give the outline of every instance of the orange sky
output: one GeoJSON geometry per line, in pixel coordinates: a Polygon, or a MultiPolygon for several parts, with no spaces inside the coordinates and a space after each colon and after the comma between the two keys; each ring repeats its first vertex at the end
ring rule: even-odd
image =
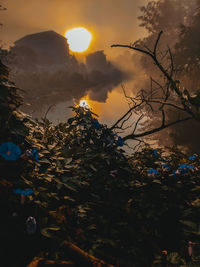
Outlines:
{"type": "Polygon", "coordinates": [[[1,30],[1,38],[5,44],[9,44],[27,34],[48,30],[53,30],[64,35],[66,29],[78,26],[84,26],[94,33],[95,41],[91,46],[91,50],[96,50],[100,49],[112,53],[110,45],[119,41],[122,42],[128,42],[136,40],[139,37],[145,33],[139,28],[137,18],[139,14],[139,6],[141,6],[147,2],[147,0],[2,0],[1,2],[8,10],[4,12],[1,12],[1,20],[4,25],[1,30]]]}
{"type": "MultiPolygon", "coordinates": [[[[141,37],[145,34],[144,30],[138,26],[139,22],[136,18],[141,14],[138,7],[147,4],[148,0],[2,0],[1,4],[9,10],[1,13],[1,21],[4,25],[0,30],[2,43],[8,45],[27,34],[49,30],[53,30],[63,35],[67,29],[78,26],[83,26],[90,30],[93,34],[94,38],[89,50],[86,52],[90,53],[99,50],[104,50],[108,58],[115,59],[125,52],[125,50],[119,49],[111,49],[110,46],[115,43],[130,43],[141,37]]],[[[93,103],[93,107],[100,116],[106,122],[113,121],[124,112],[128,107],[122,95],[122,91],[119,86],[116,90],[110,93],[106,103],[97,104],[93,103]]]]}

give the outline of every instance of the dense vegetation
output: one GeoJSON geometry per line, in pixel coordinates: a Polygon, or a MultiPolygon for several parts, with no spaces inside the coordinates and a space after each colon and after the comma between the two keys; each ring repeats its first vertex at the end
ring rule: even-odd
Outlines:
{"type": "Polygon", "coordinates": [[[198,155],[186,155],[174,147],[163,150],[145,146],[130,156],[125,155],[123,148],[124,142],[122,138],[97,120],[97,116],[87,107],[71,107],[75,115],[65,123],[54,125],[46,118],[41,121],[34,121],[28,116],[19,111],[22,100],[15,85],[9,81],[7,68],[1,63],[0,70],[0,166],[1,173],[0,182],[1,215],[0,230],[1,243],[0,258],[3,266],[25,266],[32,262],[29,266],[111,266],[174,266],[199,266],[200,218],[199,208],[200,204],[199,196],[200,184],[200,160],[198,155]]]}

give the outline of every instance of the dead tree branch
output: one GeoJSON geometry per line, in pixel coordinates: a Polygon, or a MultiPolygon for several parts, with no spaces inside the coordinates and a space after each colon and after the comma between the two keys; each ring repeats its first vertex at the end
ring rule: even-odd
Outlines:
{"type": "MultiPolygon", "coordinates": [[[[168,71],[167,71],[158,59],[157,56],[157,49],[159,41],[163,32],[161,31],[158,35],[157,39],[154,46],[153,52],[152,53],[149,49],[147,50],[134,46],[130,45],[126,45],[118,44],[111,45],[112,49],[114,47],[122,47],[131,49],[147,55],[151,58],[155,64],[163,74],[166,79],[168,80],[170,89],[175,92],[179,99],[181,103],[184,110],[195,119],[198,120],[200,120],[200,118],[199,114],[194,113],[189,104],[188,103],[187,99],[184,98],[183,94],[180,89],[178,85],[177,86],[177,81],[173,79],[172,72],[173,74],[174,69],[173,65],[172,65],[170,74],[168,71]]],[[[169,53],[172,61],[173,61],[171,50],[168,50],[169,53]]]]}
{"type": "Polygon", "coordinates": [[[193,117],[185,117],[187,118],[177,120],[167,124],[165,124],[165,119],[163,115],[163,118],[161,126],[158,127],[148,131],[142,132],[144,133],[132,134],[128,135],[124,137],[123,136],[124,141],[131,139],[139,138],[147,136],[155,133],[172,126],[179,123],[193,119],[193,117]]]}
{"type": "Polygon", "coordinates": [[[114,125],[109,128],[112,130],[115,128],[116,128],[117,125],[121,122],[135,109],[141,106],[144,102],[142,101],[141,103],[137,104],[132,107],[119,119],[118,119],[116,123],[114,123],[114,125]]]}

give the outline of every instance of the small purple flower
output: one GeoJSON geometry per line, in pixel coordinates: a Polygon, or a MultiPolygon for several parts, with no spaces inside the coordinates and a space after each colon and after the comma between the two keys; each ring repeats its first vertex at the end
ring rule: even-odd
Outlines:
{"type": "Polygon", "coordinates": [[[21,149],[17,145],[12,142],[5,142],[0,145],[0,154],[5,160],[10,161],[15,161],[19,159],[21,155],[21,149]]]}
{"type": "Polygon", "coordinates": [[[154,174],[155,175],[159,174],[157,170],[152,168],[148,170],[149,175],[150,174],[154,174]]]}
{"type": "Polygon", "coordinates": [[[110,170],[110,175],[114,178],[115,178],[118,172],[117,170],[112,170],[111,172],[110,170]]]}
{"type": "Polygon", "coordinates": [[[29,149],[28,148],[25,152],[25,154],[28,158],[29,157],[32,155],[32,151],[29,149]]]}
{"type": "Polygon", "coordinates": [[[26,160],[30,157],[32,156],[32,150],[28,149],[21,155],[21,158],[26,160]]]}
{"type": "Polygon", "coordinates": [[[37,225],[36,220],[34,217],[31,216],[30,215],[26,221],[26,230],[28,234],[35,234],[37,229],[37,225]]]}

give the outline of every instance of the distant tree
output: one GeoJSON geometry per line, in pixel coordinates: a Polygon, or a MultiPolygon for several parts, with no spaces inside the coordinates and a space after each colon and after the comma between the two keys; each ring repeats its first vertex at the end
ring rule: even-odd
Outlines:
{"type": "MultiPolygon", "coordinates": [[[[137,43],[132,45],[125,45],[115,44],[110,47],[122,47],[132,49],[148,56],[152,59],[153,62],[163,75],[166,81],[165,87],[162,87],[162,85],[152,79],[152,84],[155,84],[160,87],[157,94],[157,89],[152,86],[150,91],[148,92],[141,90],[139,94],[135,97],[130,97],[126,96],[133,105],[124,116],[123,116],[113,125],[111,129],[118,128],[124,131],[123,124],[127,122],[134,111],[139,106],[141,111],[142,104],[145,109],[147,104],[150,107],[151,111],[155,111],[152,105],[154,103],[158,104],[157,110],[161,112],[162,116],[161,125],[157,127],[153,127],[153,129],[147,130],[141,133],[135,134],[138,124],[144,116],[144,112],[139,118],[136,122],[132,133],[124,137],[124,140],[133,139],[146,136],[160,131],[173,125],[186,120],[194,119],[200,122],[200,116],[199,109],[196,108],[200,106],[200,101],[197,97],[193,99],[187,91],[182,91],[179,80],[175,80],[176,76],[176,72],[174,68],[174,65],[172,53],[170,49],[166,52],[170,59],[170,65],[166,67],[161,63],[160,58],[158,54],[158,45],[162,32],[161,30],[155,42],[153,50],[151,50],[147,47],[145,49],[138,47],[137,43]],[[166,107],[170,107],[169,106],[174,108],[175,110],[180,111],[189,115],[189,117],[179,118],[171,122],[166,123],[166,107]]],[[[150,116],[150,112],[145,115],[150,116]]]]}
{"type": "MultiPolygon", "coordinates": [[[[133,55],[135,62],[142,66],[147,76],[150,76],[150,82],[146,81],[142,90],[143,96],[146,91],[146,104],[148,103],[144,110],[147,119],[143,125],[144,128],[158,129],[157,124],[160,119],[159,113],[160,107],[157,105],[164,100],[169,100],[177,104],[179,100],[185,111],[189,112],[189,114],[193,113],[192,117],[198,120],[198,116],[194,115],[198,110],[197,106],[199,105],[198,96],[199,72],[198,58],[199,50],[199,30],[198,25],[200,14],[199,5],[199,1],[161,0],[163,1],[150,1],[145,7],[141,7],[142,15],[138,18],[141,22],[140,26],[144,27],[148,31],[148,35],[143,39],[138,40],[133,44],[127,45],[126,47],[142,52],[133,55]],[[155,40],[161,30],[165,31],[162,37],[155,40]],[[153,58],[155,64],[151,63],[153,58]],[[152,105],[148,105],[150,100],[152,105]],[[162,71],[164,76],[160,75],[162,71]],[[170,90],[175,85],[174,89],[170,90]],[[196,107],[194,101],[196,102],[196,107]]],[[[155,131],[150,131],[154,134],[152,138],[157,139],[160,144],[165,144],[168,139],[168,143],[182,145],[189,149],[198,150],[198,133],[200,129],[200,124],[192,120],[169,128],[165,132],[155,131]],[[190,132],[191,127],[187,127],[191,124],[197,130],[190,132]]],[[[176,118],[182,118],[182,110],[173,108],[170,101],[170,105],[165,105],[165,118],[172,122],[176,118]]]]}

